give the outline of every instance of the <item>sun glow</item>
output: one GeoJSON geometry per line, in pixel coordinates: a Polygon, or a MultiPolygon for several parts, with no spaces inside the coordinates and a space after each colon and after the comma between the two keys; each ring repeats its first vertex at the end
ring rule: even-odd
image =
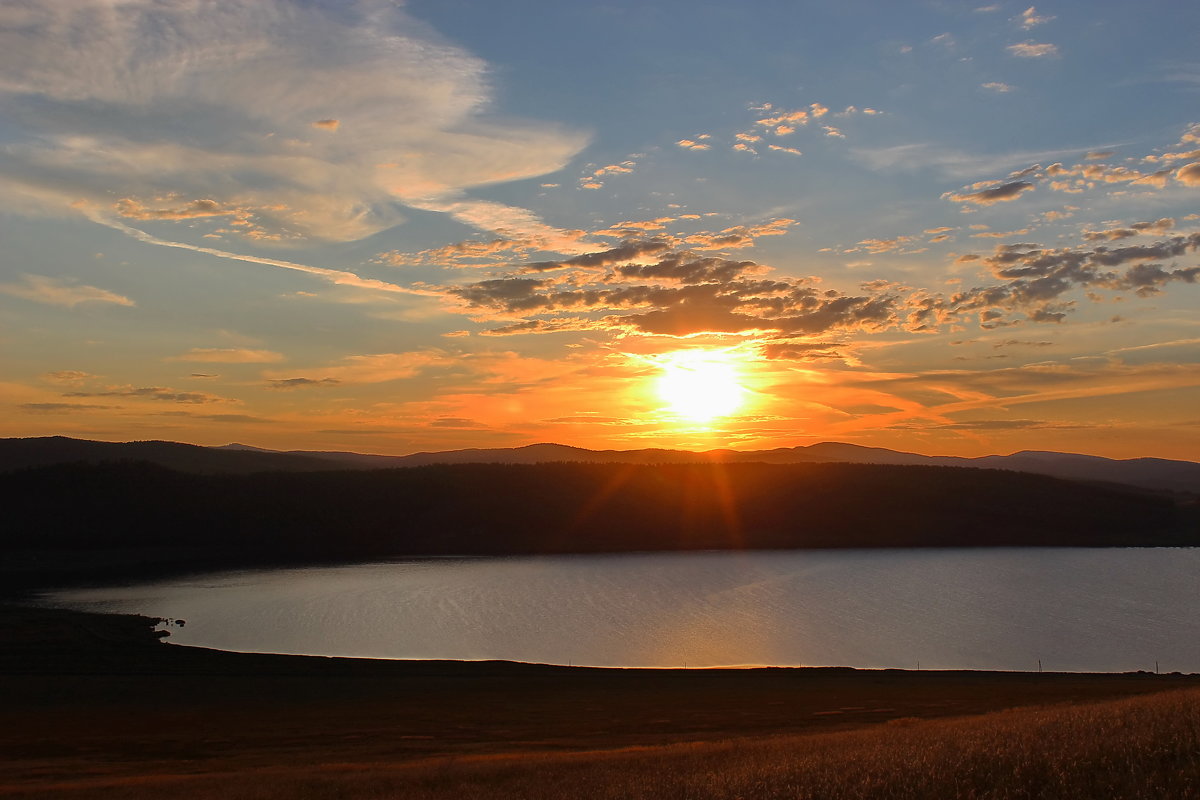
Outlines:
{"type": "Polygon", "coordinates": [[[669,354],[659,361],[663,371],[657,382],[657,393],[674,415],[695,422],[703,423],[732,414],[743,404],[747,390],[742,384],[736,357],[728,351],[687,350],[669,354]]]}

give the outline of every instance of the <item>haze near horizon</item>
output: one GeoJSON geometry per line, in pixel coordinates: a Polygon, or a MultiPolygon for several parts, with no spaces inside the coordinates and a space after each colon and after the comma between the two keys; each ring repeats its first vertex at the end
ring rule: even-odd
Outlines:
{"type": "Polygon", "coordinates": [[[9,3],[0,14],[0,323],[5,342],[1,437],[58,436],[392,454],[552,442],[594,449],[766,449],[835,441],[941,456],[1049,450],[1125,458],[1200,459],[1200,255],[1200,62],[1193,51],[1200,6],[1174,3],[794,3],[486,3],[479,0],[289,0],[54,2],[9,3]]]}

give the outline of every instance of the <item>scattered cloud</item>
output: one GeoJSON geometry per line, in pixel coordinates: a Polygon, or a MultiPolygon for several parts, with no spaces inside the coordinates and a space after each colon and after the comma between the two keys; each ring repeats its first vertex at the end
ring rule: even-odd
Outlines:
{"type": "Polygon", "coordinates": [[[1052,21],[1057,18],[1053,16],[1038,15],[1035,7],[1031,6],[1020,14],[1020,24],[1023,29],[1030,30],[1035,27],[1052,21]]]}
{"type": "Polygon", "coordinates": [[[1085,231],[1083,236],[1086,241],[1114,241],[1133,237],[1141,234],[1150,235],[1162,235],[1176,226],[1173,218],[1162,218],[1154,221],[1136,222],[1128,226],[1119,226],[1101,230],[1085,231]]]}
{"type": "Polygon", "coordinates": [[[944,196],[956,202],[987,206],[1000,202],[1009,202],[1018,198],[1025,192],[1031,191],[1036,187],[1028,181],[1020,180],[1010,182],[968,193],[950,193],[944,196]]]}
{"type": "MultiPolygon", "coordinates": [[[[770,267],[758,263],[661,250],[660,242],[645,251],[632,246],[624,259],[613,251],[597,252],[586,272],[572,270],[554,279],[539,277],[496,278],[444,289],[446,297],[479,322],[503,323],[489,332],[494,335],[533,334],[583,330],[666,336],[725,335],[777,338],[861,330],[936,330],[974,316],[985,330],[1016,324],[1018,314],[1033,322],[1061,322],[1077,301],[1065,297],[1076,289],[1128,291],[1143,297],[1155,294],[1170,282],[1196,283],[1200,268],[1168,269],[1155,262],[1182,255],[1200,246],[1200,233],[1130,248],[1047,249],[1032,245],[999,245],[991,256],[965,255],[960,260],[980,260],[999,282],[945,294],[903,289],[885,282],[869,283],[859,295],[820,288],[815,280],[774,276],[770,267]],[[647,263],[644,256],[652,252],[657,259],[647,263]]],[[[906,244],[905,238],[865,241],[860,244],[869,252],[889,252],[906,244]]]]}
{"type": "Polygon", "coordinates": [[[1023,58],[1034,58],[1051,57],[1060,55],[1056,45],[1048,43],[1038,43],[1028,41],[1011,45],[1006,48],[1012,55],[1023,58]]]}
{"type": "Polygon", "coordinates": [[[1008,93],[1013,91],[1014,87],[1006,83],[993,81],[981,84],[981,87],[998,93],[1008,93]]]}

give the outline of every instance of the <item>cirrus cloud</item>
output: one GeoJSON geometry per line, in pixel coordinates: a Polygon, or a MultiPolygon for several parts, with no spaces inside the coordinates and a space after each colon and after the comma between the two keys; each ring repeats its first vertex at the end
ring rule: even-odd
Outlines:
{"type": "Polygon", "coordinates": [[[560,168],[583,146],[587,137],[544,124],[492,120],[486,112],[490,99],[486,63],[441,40],[397,8],[366,2],[329,7],[272,0],[230,0],[221,4],[127,0],[117,4],[97,1],[32,4],[10,8],[0,20],[0,104],[18,137],[0,156],[0,173],[14,188],[20,206],[62,212],[77,203],[144,221],[236,217],[217,235],[241,235],[263,241],[360,239],[403,221],[402,204],[456,196],[471,187],[535,176],[560,168]]]}
{"type": "Polygon", "coordinates": [[[0,292],[23,299],[35,302],[72,308],[84,303],[104,303],[125,306],[135,306],[134,301],[127,297],[94,286],[65,282],[47,276],[24,274],[20,282],[0,284],[0,292]]]}

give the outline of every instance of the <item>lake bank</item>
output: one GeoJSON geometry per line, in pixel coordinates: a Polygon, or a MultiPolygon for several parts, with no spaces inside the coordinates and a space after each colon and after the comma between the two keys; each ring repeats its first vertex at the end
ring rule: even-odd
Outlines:
{"type": "Polygon", "coordinates": [[[173,793],[176,782],[305,770],[400,769],[441,760],[453,771],[455,761],[561,756],[627,748],[668,748],[693,743],[813,734],[880,726],[890,720],[960,717],[1019,707],[1088,703],[1200,686],[1200,675],[1022,673],[825,669],[657,670],[584,669],[508,663],[383,661],[228,653],[159,643],[146,619],[9,607],[0,616],[8,653],[0,679],[6,701],[0,711],[0,748],[10,755],[0,776],[1,790],[29,797],[87,796],[150,797],[173,793]]]}

